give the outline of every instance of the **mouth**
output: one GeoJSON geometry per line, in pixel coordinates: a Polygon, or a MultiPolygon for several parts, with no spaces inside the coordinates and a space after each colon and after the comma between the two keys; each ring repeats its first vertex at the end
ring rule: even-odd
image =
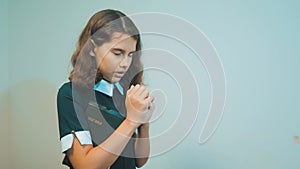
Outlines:
{"type": "Polygon", "coordinates": [[[115,76],[119,78],[123,77],[125,73],[126,72],[119,71],[121,72],[115,72],[115,76]]]}

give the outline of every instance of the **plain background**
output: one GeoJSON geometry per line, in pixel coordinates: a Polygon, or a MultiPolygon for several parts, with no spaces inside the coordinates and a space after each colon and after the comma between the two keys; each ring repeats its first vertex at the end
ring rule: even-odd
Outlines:
{"type": "MultiPolygon", "coordinates": [[[[92,0],[88,1],[70,0],[61,1],[55,0],[47,1],[29,0],[25,1],[7,0],[0,0],[1,23],[0,32],[0,75],[1,79],[0,90],[0,102],[1,110],[0,127],[1,131],[0,158],[0,169],[18,169],[22,168],[39,169],[67,168],[61,165],[62,154],[60,152],[56,106],[56,91],[67,79],[70,68],[69,61],[80,32],[92,14],[102,9],[111,8],[120,10],[128,14],[140,12],[164,12],[184,18],[198,27],[211,41],[217,49],[225,71],[227,84],[227,99],[223,118],[218,128],[209,141],[201,145],[197,143],[205,113],[200,115],[193,129],[187,137],[173,149],[156,157],[151,158],[144,168],[158,168],[169,169],[173,168],[234,169],[256,169],[260,168],[269,169],[280,169],[284,168],[295,169],[300,167],[300,145],[294,138],[300,135],[300,109],[299,105],[300,67],[300,52],[299,48],[300,40],[300,2],[295,0],[277,1],[266,0],[246,1],[231,0],[227,1],[216,0],[208,1],[189,0],[181,1],[170,0],[160,1],[140,1],[136,0],[120,1],[100,1],[92,0]]],[[[203,106],[207,106],[209,102],[209,88],[207,76],[203,67],[197,67],[192,59],[184,58],[193,71],[199,71],[197,79],[199,83],[204,82],[200,89],[203,94],[203,106]]],[[[157,122],[152,128],[153,132],[159,132],[160,124],[165,124],[169,122],[163,118],[161,122],[157,122]]],[[[162,81],[161,77],[152,78],[149,74],[149,78],[153,83],[162,81]]],[[[152,46],[150,41],[144,46],[152,46]]],[[[204,112],[209,108],[202,108],[204,112]]]]}

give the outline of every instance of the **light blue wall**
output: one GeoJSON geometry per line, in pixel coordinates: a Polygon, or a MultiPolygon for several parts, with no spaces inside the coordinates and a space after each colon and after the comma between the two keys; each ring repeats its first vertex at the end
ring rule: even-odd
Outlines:
{"type": "Polygon", "coordinates": [[[8,68],[9,70],[8,61],[8,42],[7,44],[8,37],[8,33],[7,35],[8,29],[8,11],[7,7],[8,4],[6,0],[4,1],[5,0],[1,1],[0,0],[1,5],[0,6],[0,16],[2,24],[1,23],[0,32],[0,40],[1,38],[0,45],[0,59],[1,69],[0,73],[1,81],[0,92],[2,92],[7,89],[8,85],[9,85],[8,74],[8,68]]]}
{"type": "Polygon", "coordinates": [[[8,3],[7,0],[2,0],[4,1],[0,1],[0,18],[1,22],[0,33],[0,76],[1,80],[0,89],[0,126],[1,140],[0,149],[1,149],[0,156],[0,160],[1,168],[9,168],[10,163],[9,156],[10,155],[9,151],[10,133],[9,128],[10,130],[9,124],[10,126],[9,119],[9,94],[8,90],[9,86],[9,79],[8,48],[8,33],[7,35],[8,27],[8,12],[7,8],[8,3]]]}
{"type": "MultiPolygon", "coordinates": [[[[300,3],[294,0],[274,2],[270,0],[254,1],[198,1],[194,0],[178,1],[171,0],[159,1],[140,1],[136,0],[120,1],[98,1],[94,0],[86,1],[73,0],[57,1],[44,1],[32,0],[22,1],[10,0],[6,9],[7,1],[1,0],[1,19],[8,23],[8,34],[5,26],[1,26],[1,36],[7,36],[1,42],[1,79],[1,83],[5,86],[0,85],[1,97],[7,100],[8,96],[2,93],[9,91],[10,95],[10,122],[6,125],[11,133],[4,135],[12,139],[8,151],[15,155],[11,168],[29,168],[33,169],[44,168],[65,168],[60,165],[61,156],[60,152],[55,104],[56,91],[67,79],[70,68],[69,60],[80,32],[91,15],[96,11],[107,8],[118,9],[128,14],[140,12],[161,12],[173,14],[184,18],[201,29],[212,42],[218,51],[225,71],[227,84],[227,100],[223,118],[220,125],[214,135],[207,143],[200,146],[197,142],[208,106],[210,97],[208,80],[204,70],[190,58],[183,58],[194,72],[198,71],[197,81],[202,85],[199,90],[202,94],[201,112],[191,133],[175,148],[159,156],[151,158],[144,168],[158,168],[169,169],[174,168],[245,169],[262,168],[266,169],[299,168],[300,144],[294,141],[294,136],[300,136],[300,121],[299,94],[300,78],[298,74],[300,67],[300,52],[299,48],[300,40],[300,3]],[[4,15],[8,8],[8,16],[4,15]],[[9,55],[5,54],[8,50],[9,45],[9,55]]],[[[150,40],[145,42],[145,48],[156,44],[150,40]]],[[[152,127],[153,132],[158,131],[161,126],[157,125],[152,127]]],[[[163,47],[168,43],[155,45],[163,47]]],[[[151,79],[156,82],[163,79],[151,79]]],[[[181,52],[174,47],[173,51],[181,52]]]]}

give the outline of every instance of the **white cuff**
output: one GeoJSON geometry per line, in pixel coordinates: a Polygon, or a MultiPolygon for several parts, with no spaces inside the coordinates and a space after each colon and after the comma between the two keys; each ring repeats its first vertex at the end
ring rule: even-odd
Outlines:
{"type": "Polygon", "coordinates": [[[92,144],[91,135],[89,131],[77,131],[77,133],[76,131],[73,135],[73,133],[71,133],[61,138],[60,143],[61,141],[61,148],[63,153],[72,147],[73,142],[74,138],[74,135],[75,134],[81,145],[83,145],[92,144]]]}

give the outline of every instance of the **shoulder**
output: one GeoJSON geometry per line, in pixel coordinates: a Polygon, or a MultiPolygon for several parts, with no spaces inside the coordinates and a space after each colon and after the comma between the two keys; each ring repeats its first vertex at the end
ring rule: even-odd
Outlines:
{"type": "Polygon", "coordinates": [[[67,82],[65,83],[59,88],[58,93],[59,94],[71,94],[72,92],[72,87],[71,82],[67,82]]]}
{"type": "Polygon", "coordinates": [[[66,100],[73,100],[72,97],[72,87],[71,82],[67,82],[63,84],[62,85],[58,90],[57,97],[57,99],[58,103],[63,102],[66,100]]]}
{"type": "Polygon", "coordinates": [[[62,85],[58,90],[57,97],[58,101],[70,100],[75,101],[79,103],[84,103],[84,99],[85,101],[88,97],[87,96],[88,94],[87,89],[81,87],[75,86],[77,85],[72,85],[72,82],[67,82],[63,84],[62,85]]]}
{"type": "Polygon", "coordinates": [[[71,82],[67,82],[63,84],[62,85],[58,90],[57,97],[58,100],[64,99],[62,98],[68,99],[66,98],[71,99],[72,99],[72,87],[71,82]]]}

